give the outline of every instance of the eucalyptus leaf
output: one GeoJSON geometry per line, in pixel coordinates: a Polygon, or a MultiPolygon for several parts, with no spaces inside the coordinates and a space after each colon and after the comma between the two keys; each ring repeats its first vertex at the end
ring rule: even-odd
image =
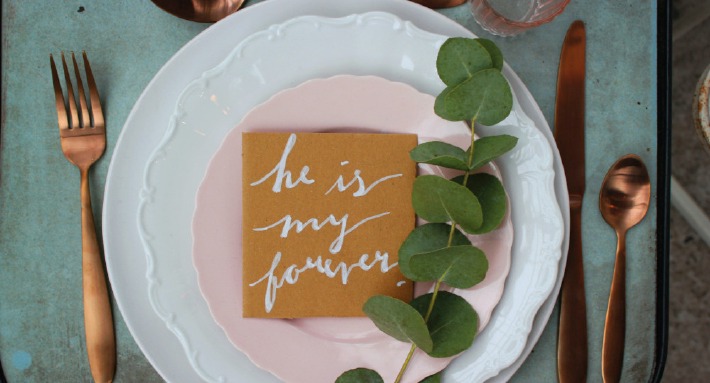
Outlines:
{"type": "MultiPolygon", "coordinates": [[[[438,358],[454,356],[469,348],[474,340],[478,326],[478,315],[469,303],[463,298],[455,294],[444,291],[440,291],[437,295],[433,310],[427,323],[433,342],[433,348],[429,355],[438,358]]],[[[417,311],[425,315],[432,297],[431,293],[420,296],[410,303],[417,311]]]]}
{"type": "Polygon", "coordinates": [[[506,118],[512,109],[512,92],[506,78],[496,69],[485,69],[473,74],[471,78],[461,83],[447,87],[436,99],[434,107],[435,113],[446,120],[455,121],[475,121],[483,125],[492,126],[506,118]]]}
{"type": "Polygon", "coordinates": [[[457,100],[450,100],[451,94],[455,89],[463,84],[463,83],[455,85],[448,86],[435,98],[434,111],[439,117],[451,121],[470,121],[470,119],[466,118],[467,114],[462,110],[458,110],[457,100]],[[460,116],[464,117],[459,118],[460,116]]]}
{"type": "MultiPolygon", "coordinates": [[[[399,248],[398,255],[398,265],[403,275],[412,280],[421,279],[410,270],[409,265],[410,260],[413,255],[421,253],[427,253],[447,247],[451,228],[450,224],[440,223],[428,223],[417,227],[411,232],[399,248]]],[[[471,245],[470,240],[462,233],[456,228],[452,237],[451,246],[467,245],[471,245]]]]}
{"type": "Polygon", "coordinates": [[[423,379],[420,383],[441,383],[442,375],[442,373],[440,372],[433,375],[431,375],[423,379]]]}
{"type": "Polygon", "coordinates": [[[376,295],[367,300],[363,307],[363,311],[374,323],[380,330],[398,340],[413,343],[419,348],[428,353],[432,348],[432,340],[422,315],[405,302],[388,296],[376,295]]]}
{"type": "Polygon", "coordinates": [[[490,56],[492,61],[492,67],[496,69],[501,70],[503,66],[504,61],[502,53],[495,43],[487,39],[479,38],[475,40],[486,49],[490,56]]]}
{"type": "MultiPolygon", "coordinates": [[[[474,142],[474,152],[471,165],[469,170],[475,170],[483,166],[498,157],[513,149],[516,145],[518,141],[517,137],[503,134],[505,135],[488,136],[479,139],[474,142]]],[[[469,147],[467,153],[472,149],[469,147]]]]}
{"type": "Polygon", "coordinates": [[[481,70],[494,67],[491,57],[486,48],[475,39],[456,37],[447,39],[440,48],[437,58],[436,65],[439,76],[444,83],[449,86],[457,84],[468,79],[475,73],[481,70]]]}
{"type": "Polygon", "coordinates": [[[383,378],[375,371],[370,369],[362,368],[357,368],[346,371],[342,374],[336,379],[335,383],[384,383],[383,378]]]}
{"type": "Polygon", "coordinates": [[[433,141],[421,144],[410,151],[410,158],[414,161],[420,163],[426,163],[452,169],[464,170],[468,170],[467,157],[466,151],[456,146],[443,142],[433,141]]]}
{"type": "MultiPolygon", "coordinates": [[[[503,220],[507,211],[508,202],[505,190],[500,180],[495,176],[485,173],[478,173],[469,176],[466,186],[470,190],[477,196],[481,205],[483,217],[483,223],[473,234],[482,234],[487,233],[499,227],[503,220]]],[[[463,183],[463,176],[452,179],[455,182],[463,183]]]]}
{"type": "Polygon", "coordinates": [[[467,232],[471,233],[480,227],[482,223],[482,213],[480,204],[474,194],[465,187],[452,181],[433,175],[424,175],[416,178],[413,186],[412,197],[412,203],[416,214],[423,219],[433,223],[454,222],[467,232]]]}
{"type": "Polygon", "coordinates": [[[473,246],[454,246],[441,249],[426,253],[412,255],[409,266],[413,273],[423,281],[440,280],[450,286],[457,288],[469,288],[481,282],[485,277],[488,267],[488,261],[483,251],[473,246]]]}

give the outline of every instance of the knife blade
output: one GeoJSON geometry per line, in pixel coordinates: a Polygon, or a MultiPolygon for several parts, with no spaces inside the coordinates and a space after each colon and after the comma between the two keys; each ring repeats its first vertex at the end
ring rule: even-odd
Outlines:
{"type": "Polygon", "coordinates": [[[562,48],[559,65],[555,111],[555,128],[554,135],[561,158],[566,178],[570,204],[570,236],[568,256],[560,294],[560,315],[558,333],[558,378],[561,383],[582,383],[587,381],[587,328],[581,229],[582,204],[585,188],[585,150],[584,132],[586,32],[583,21],[577,20],[569,27],[562,48]]]}

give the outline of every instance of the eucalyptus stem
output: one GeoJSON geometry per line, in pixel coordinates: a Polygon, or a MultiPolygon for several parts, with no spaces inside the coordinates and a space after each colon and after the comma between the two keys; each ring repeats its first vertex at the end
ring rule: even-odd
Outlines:
{"type": "Polygon", "coordinates": [[[400,382],[413,355],[415,350],[416,350],[416,345],[412,344],[410,348],[409,352],[394,382],[394,383],[398,383],[400,382]]]}
{"type": "MultiPolygon", "coordinates": [[[[474,117],[471,121],[470,123],[471,127],[471,142],[470,149],[468,155],[468,159],[467,164],[470,169],[471,166],[473,161],[474,145],[475,141],[474,137],[475,133],[475,122],[476,118],[474,117]]],[[[463,186],[467,185],[468,178],[470,174],[470,171],[466,171],[463,181],[463,186]]]]}
{"type": "Polygon", "coordinates": [[[437,297],[442,281],[443,277],[439,279],[438,279],[435,285],[429,305],[426,313],[424,317],[424,322],[428,322],[429,319],[433,310],[435,301],[437,297]]]}
{"type": "MultiPolygon", "coordinates": [[[[423,320],[427,323],[429,319],[433,310],[435,301],[439,292],[443,277],[438,279],[435,285],[429,305],[426,313],[423,320]]],[[[395,383],[399,383],[401,380],[410,362],[414,352],[416,349],[416,345],[412,344],[409,352],[394,382],[395,383]]],[[[451,247],[451,240],[449,240],[447,247],[451,247]]]]}
{"type": "MultiPolygon", "coordinates": [[[[444,276],[443,276],[436,281],[426,313],[423,321],[428,322],[434,307],[444,276]]],[[[395,383],[399,383],[401,380],[411,360],[416,349],[416,345],[412,344],[405,360],[394,382],[395,383]]],[[[467,164],[469,168],[473,162],[474,142],[474,134],[475,116],[471,121],[471,144],[467,164]]],[[[456,228],[456,223],[452,221],[447,244],[446,248],[451,247],[456,228]]],[[[466,170],[462,184],[466,187],[470,172],[466,170]]]]}
{"type": "MultiPolygon", "coordinates": [[[[366,312],[376,324],[394,320],[398,328],[389,328],[385,332],[400,340],[402,334],[411,340],[410,349],[393,383],[401,383],[417,349],[414,339],[424,340],[429,326],[453,319],[476,321],[476,311],[462,297],[444,292],[438,296],[444,280],[448,286],[464,288],[478,282],[473,273],[484,269],[481,249],[454,248],[454,243],[467,243],[464,226],[458,234],[458,223],[453,220],[449,207],[455,213],[464,213],[475,208],[474,203],[491,202],[485,199],[466,201],[468,184],[474,163],[479,167],[508,150],[516,143],[509,136],[480,142],[482,150],[489,153],[479,159],[474,156],[475,124],[480,114],[483,125],[492,126],[503,120],[511,112],[513,100],[510,86],[500,71],[503,64],[503,56],[499,49],[492,41],[483,39],[451,38],[446,40],[439,50],[437,57],[437,72],[447,87],[437,98],[434,113],[447,120],[470,124],[471,140],[469,150],[464,152],[459,148],[452,148],[444,142],[423,143],[409,153],[414,162],[437,165],[449,169],[463,169],[462,185],[467,191],[460,188],[447,179],[442,181],[434,177],[418,178],[412,196],[413,206],[418,216],[433,223],[451,224],[445,248],[440,248],[444,241],[445,227],[437,226],[423,227],[420,234],[435,236],[437,251],[446,250],[440,261],[427,259],[414,266],[435,269],[438,277],[428,272],[423,276],[412,274],[411,279],[430,280],[436,278],[428,304],[424,299],[416,299],[408,304],[390,297],[374,297],[366,303],[366,312]],[[475,263],[470,269],[457,275],[448,275],[459,259],[465,259],[475,263]],[[441,200],[440,206],[423,206],[429,193],[447,192],[451,194],[450,198],[439,196],[441,200]],[[423,304],[427,304],[426,313],[417,319],[424,309],[423,304]],[[436,304],[439,309],[437,316],[432,315],[436,304]],[[416,319],[417,323],[408,323],[408,319],[416,319]],[[407,335],[406,329],[411,329],[412,333],[407,335]],[[456,318],[446,316],[455,313],[456,318]]],[[[429,351],[439,356],[454,355],[462,346],[450,344],[455,335],[438,333],[436,339],[438,349],[429,351]]],[[[454,325],[453,330],[462,332],[461,339],[470,346],[476,332],[469,327],[454,325]]],[[[427,245],[413,239],[408,248],[410,259],[428,249],[427,245]]],[[[361,371],[351,370],[343,374],[343,382],[361,382],[363,378],[361,371]]],[[[366,378],[383,378],[375,371],[366,369],[366,378]]],[[[481,185],[499,194],[500,185],[481,185]]],[[[474,216],[469,223],[473,227],[474,216]]],[[[475,214],[482,215],[482,211],[475,214]]]]}
{"type": "Polygon", "coordinates": [[[450,232],[448,238],[447,246],[445,247],[451,247],[452,241],[453,243],[453,237],[455,233],[456,223],[454,222],[453,221],[451,227],[450,232]]]}
{"type": "MultiPolygon", "coordinates": [[[[432,296],[424,318],[425,323],[428,322],[434,307],[435,302],[442,283],[443,276],[437,280],[433,290],[432,296]]],[[[416,345],[412,343],[408,354],[394,382],[395,383],[399,383],[401,380],[410,362],[414,352],[416,349],[416,345]]],[[[453,239],[453,235],[455,231],[456,224],[452,221],[451,229],[448,240],[447,247],[451,247],[453,239]]]]}

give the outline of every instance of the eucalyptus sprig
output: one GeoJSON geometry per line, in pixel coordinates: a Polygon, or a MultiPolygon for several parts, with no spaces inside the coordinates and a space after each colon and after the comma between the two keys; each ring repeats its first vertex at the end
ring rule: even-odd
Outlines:
{"type": "MultiPolygon", "coordinates": [[[[433,292],[423,295],[408,303],[388,296],[373,296],[363,305],[363,310],[379,329],[398,340],[412,344],[395,382],[400,382],[416,348],[420,349],[432,357],[443,358],[457,355],[470,347],[477,333],[478,315],[468,301],[456,294],[441,290],[442,284],[461,289],[469,288],[484,280],[488,267],[488,261],[483,251],[472,245],[466,234],[484,234],[500,226],[507,210],[507,200],[503,186],[495,176],[474,172],[513,148],[518,139],[507,134],[474,139],[475,124],[495,125],[507,117],[512,109],[512,94],[509,84],[501,72],[503,65],[502,53],[492,41],[484,39],[450,38],[440,47],[436,63],[438,75],[447,87],[436,97],[434,112],[445,120],[467,122],[471,129],[471,143],[467,151],[447,143],[437,141],[420,144],[409,153],[412,161],[463,171],[462,175],[450,180],[432,175],[417,176],[413,186],[412,202],[416,215],[429,222],[415,228],[401,245],[398,254],[398,264],[403,275],[415,282],[434,282],[433,292]]],[[[336,383],[383,383],[382,377],[375,371],[363,367],[347,371],[337,378],[336,383]]],[[[420,383],[435,383],[441,380],[441,372],[425,379],[420,383]]]]}

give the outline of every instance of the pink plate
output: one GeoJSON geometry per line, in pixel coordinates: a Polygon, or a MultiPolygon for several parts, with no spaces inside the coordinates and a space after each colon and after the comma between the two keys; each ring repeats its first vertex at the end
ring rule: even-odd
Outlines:
{"type": "MultiPolygon", "coordinates": [[[[241,196],[241,132],[246,131],[322,132],[416,133],[420,142],[439,140],[466,148],[470,141],[470,131],[465,124],[444,121],[433,113],[434,97],[419,92],[410,86],[376,77],[343,75],[325,79],[310,80],[294,88],[283,91],[252,110],[237,127],[230,132],[214,156],[198,191],[193,226],[194,243],[193,258],[201,291],[215,320],[224,330],[229,340],[258,366],[291,383],[332,383],[343,371],[363,366],[378,371],[386,381],[393,381],[409,350],[409,345],[395,340],[382,333],[366,318],[242,319],[241,246],[242,205],[241,196]]],[[[509,213],[500,228],[486,235],[471,237],[473,243],[485,252],[489,260],[489,270],[484,281],[473,288],[455,291],[469,301],[479,314],[481,330],[488,322],[492,311],[501,297],[510,266],[513,229],[509,213]]],[[[451,358],[435,359],[417,350],[402,382],[416,382],[446,367],[451,358]]],[[[440,173],[437,167],[420,166],[420,173],[440,173]]],[[[426,292],[429,286],[418,284],[416,290],[418,294],[426,292]]],[[[490,165],[485,171],[499,176],[497,169],[490,165]]]]}

